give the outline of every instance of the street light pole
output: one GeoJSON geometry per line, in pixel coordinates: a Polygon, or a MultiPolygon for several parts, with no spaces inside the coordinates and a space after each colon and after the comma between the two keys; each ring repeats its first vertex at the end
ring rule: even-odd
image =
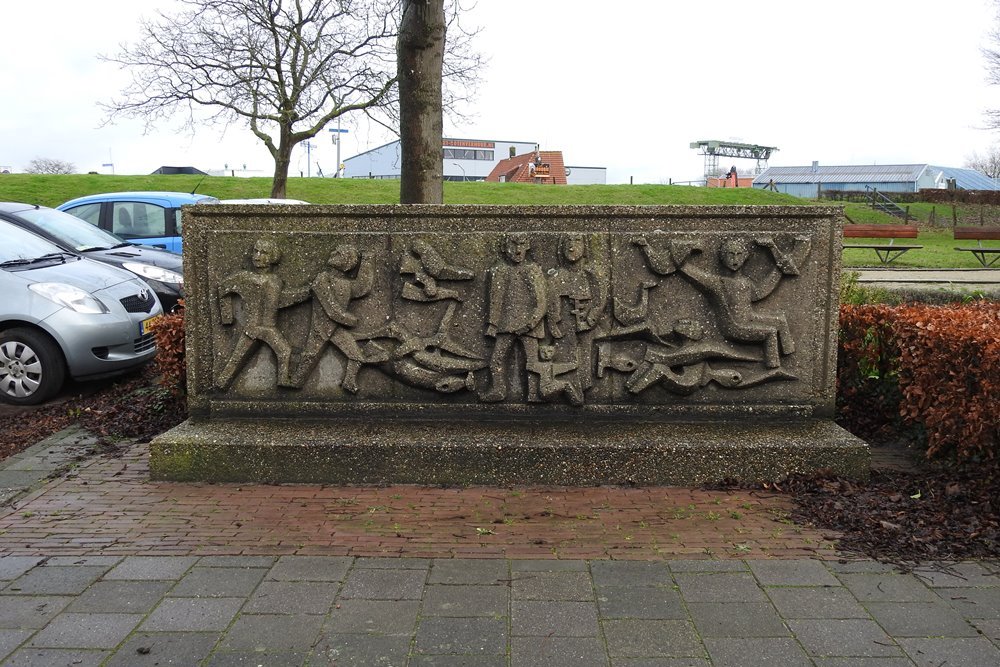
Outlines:
{"type": "Polygon", "coordinates": [[[341,158],[340,143],[341,135],[349,131],[346,129],[341,129],[341,120],[339,116],[337,118],[337,128],[329,128],[329,132],[333,133],[332,136],[332,140],[337,148],[336,155],[337,167],[336,171],[337,177],[341,177],[341,158]]]}
{"type": "Polygon", "coordinates": [[[457,162],[453,162],[453,165],[458,167],[462,172],[463,178],[462,177],[462,182],[466,182],[466,173],[464,167],[463,167],[459,164],[457,162]]]}

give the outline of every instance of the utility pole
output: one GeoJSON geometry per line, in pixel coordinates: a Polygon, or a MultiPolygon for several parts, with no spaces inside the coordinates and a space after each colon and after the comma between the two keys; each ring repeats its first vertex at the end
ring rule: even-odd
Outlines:
{"type": "Polygon", "coordinates": [[[341,153],[341,134],[348,133],[348,129],[342,129],[340,115],[337,118],[337,128],[329,128],[329,130],[332,134],[332,141],[336,146],[336,168],[335,177],[339,178],[342,174],[341,153]]]}

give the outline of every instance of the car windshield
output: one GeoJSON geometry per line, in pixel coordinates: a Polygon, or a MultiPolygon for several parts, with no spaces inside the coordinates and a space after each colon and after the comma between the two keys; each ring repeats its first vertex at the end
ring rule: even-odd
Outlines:
{"type": "Polygon", "coordinates": [[[20,260],[31,260],[50,255],[54,256],[63,254],[63,250],[51,242],[28,231],[6,222],[0,222],[0,234],[4,240],[0,245],[0,263],[10,262],[20,260]]]}
{"type": "Polygon", "coordinates": [[[59,239],[61,243],[78,251],[85,251],[99,249],[106,249],[122,245],[127,243],[124,239],[97,227],[74,216],[54,209],[40,208],[18,212],[19,217],[33,224],[53,236],[59,239]]]}

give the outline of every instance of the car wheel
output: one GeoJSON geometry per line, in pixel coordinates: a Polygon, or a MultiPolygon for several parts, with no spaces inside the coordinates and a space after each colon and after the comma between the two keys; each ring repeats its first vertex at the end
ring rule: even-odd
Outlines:
{"type": "Polygon", "coordinates": [[[24,328],[13,328],[0,333],[0,400],[10,403],[22,405],[31,405],[43,402],[53,395],[62,387],[66,372],[63,356],[57,345],[43,333],[24,328]]]}

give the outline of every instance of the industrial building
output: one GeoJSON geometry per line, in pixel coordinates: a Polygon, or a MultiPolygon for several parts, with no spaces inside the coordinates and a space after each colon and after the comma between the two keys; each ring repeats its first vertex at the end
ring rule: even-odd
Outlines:
{"type": "Polygon", "coordinates": [[[769,167],[753,179],[753,188],[762,189],[766,188],[804,198],[817,198],[822,191],[864,191],[867,187],[885,193],[912,193],[924,189],[943,189],[949,187],[965,190],[1000,190],[1000,184],[976,170],[935,166],[928,164],[822,166],[815,162],[808,166],[769,167]]]}
{"type": "MultiPolygon", "coordinates": [[[[457,181],[485,181],[501,161],[536,153],[539,148],[537,142],[443,138],[442,154],[444,180],[457,181]]],[[[399,179],[401,170],[401,145],[397,140],[345,159],[344,178],[399,179]]],[[[595,167],[564,166],[567,184],[602,184],[606,182],[606,167],[595,167]]]]}

